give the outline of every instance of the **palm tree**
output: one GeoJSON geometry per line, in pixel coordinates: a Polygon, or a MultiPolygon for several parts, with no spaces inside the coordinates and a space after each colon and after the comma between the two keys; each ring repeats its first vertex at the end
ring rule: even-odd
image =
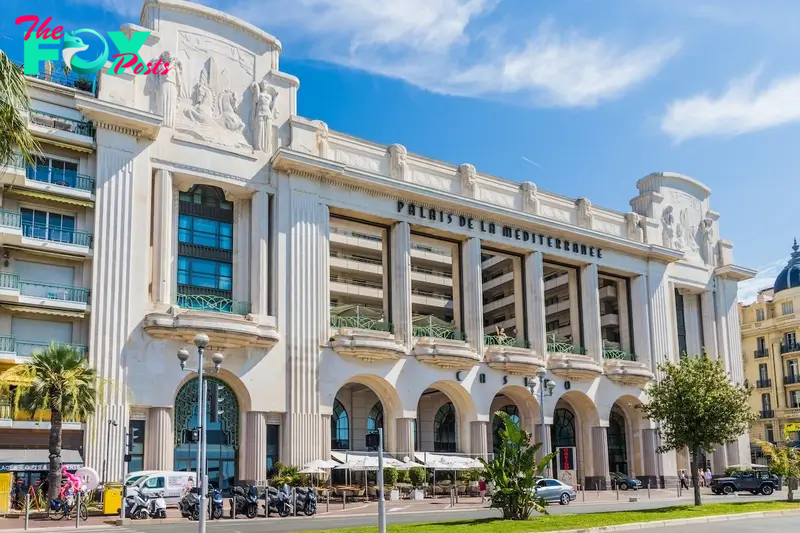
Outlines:
{"type": "Polygon", "coordinates": [[[70,346],[52,343],[45,350],[34,352],[30,363],[15,366],[0,374],[0,391],[13,393],[14,408],[34,413],[50,410],[49,469],[48,473],[49,491],[48,498],[53,499],[57,497],[61,483],[62,420],[84,420],[94,413],[98,392],[97,387],[98,379],[95,370],[88,367],[85,356],[70,346]]]}
{"type": "Polygon", "coordinates": [[[21,153],[23,161],[28,164],[33,162],[32,153],[37,149],[37,144],[28,128],[28,115],[30,104],[25,78],[22,68],[15,63],[0,49],[0,167],[6,166],[17,158],[17,154],[21,153]]]}

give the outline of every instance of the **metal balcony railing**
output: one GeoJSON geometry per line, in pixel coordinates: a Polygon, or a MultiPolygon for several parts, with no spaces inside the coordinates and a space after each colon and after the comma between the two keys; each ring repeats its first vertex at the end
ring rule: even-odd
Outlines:
{"type": "Polygon", "coordinates": [[[421,290],[423,289],[412,288],[411,293],[415,295],[426,297],[438,298],[446,300],[452,300],[453,296],[448,294],[431,291],[421,290]]]}
{"type": "Polygon", "coordinates": [[[4,210],[0,210],[0,226],[3,226],[13,228],[21,228],[21,214],[18,212],[13,212],[4,210]]]}
{"type": "Polygon", "coordinates": [[[796,342],[791,343],[782,343],[780,346],[780,350],[781,354],[796,352],[800,351],[800,345],[796,342]]]}
{"type": "Polygon", "coordinates": [[[436,317],[430,316],[427,319],[428,324],[422,323],[418,323],[412,326],[412,333],[413,337],[422,338],[422,337],[433,338],[448,339],[466,341],[466,337],[465,333],[452,327],[438,323],[436,317]]]}
{"type": "Polygon", "coordinates": [[[627,352],[617,349],[603,349],[603,359],[609,359],[631,361],[635,362],[636,358],[635,354],[627,352]]]}
{"type": "Polygon", "coordinates": [[[760,411],[759,416],[762,419],[769,419],[774,418],[775,414],[775,411],[771,409],[762,409],[762,411],[760,411]]]}
{"type": "Polygon", "coordinates": [[[30,122],[34,124],[67,132],[90,137],[94,137],[94,127],[91,122],[78,120],[37,110],[31,109],[29,113],[30,122]]]}
{"type": "Polygon", "coordinates": [[[504,346],[529,349],[530,347],[530,342],[525,339],[521,339],[514,337],[502,337],[496,334],[488,334],[484,336],[484,344],[487,346],[504,346]]]}
{"type": "Polygon", "coordinates": [[[203,294],[178,293],[176,303],[180,308],[239,315],[246,315],[250,313],[250,301],[240,301],[215,295],[203,294]]]}
{"type": "Polygon", "coordinates": [[[29,165],[26,169],[26,177],[31,180],[86,191],[93,191],[95,182],[93,178],[73,171],[55,168],[44,165],[29,165]]]}
{"type": "MultiPolygon", "coordinates": [[[[55,62],[46,62],[40,67],[38,75],[30,75],[30,77],[58,84],[66,87],[70,87],[90,93],[95,96],[97,95],[97,79],[96,75],[85,76],[74,73],[71,69],[65,68],[65,64],[62,60],[55,62]]],[[[23,63],[15,62],[19,68],[24,70],[23,63]]]]}
{"type": "Polygon", "coordinates": [[[414,272],[436,276],[445,278],[452,279],[452,273],[450,272],[440,271],[428,268],[411,265],[411,271],[414,272]]]}
{"type": "Polygon", "coordinates": [[[771,387],[771,379],[767,378],[768,379],[760,379],[756,381],[756,388],[767,388],[771,387]]]}
{"type": "Polygon", "coordinates": [[[84,288],[74,286],[37,282],[24,280],[20,280],[18,274],[4,272],[0,274],[0,288],[4,289],[17,290],[24,296],[37,297],[52,300],[68,302],[84,303],[88,303],[89,294],[89,290],[84,288]]]}
{"type": "Polygon", "coordinates": [[[382,317],[378,318],[362,316],[339,316],[331,315],[331,327],[336,328],[346,328],[372,330],[373,331],[393,332],[393,328],[391,323],[384,321],[382,317]]]}
{"type": "Polygon", "coordinates": [[[341,283],[343,284],[379,289],[383,289],[383,285],[381,282],[364,280],[359,280],[346,278],[339,276],[335,276],[331,275],[329,278],[331,282],[341,283]]]}
{"type": "Polygon", "coordinates": [[[800,383],[800,375],[796,374],[791,374],[784,377],[784,384],[786,385],[790,385],[800,383]]]}
{"type": "Polygon", "coordinates": [[[86,247],[92,247],[92,237],[91,233],[85,231],[66,228],[59,226],[45,225],[26,222],[21,223],[23,237],[25,237],[86,247]]]}
{"type": "Polygon", "coordinates": [[[562,338],[560,339],[553,335],[548,335],[547,349],[548,353],[561,353],[585,355],[586,352],[584,346],[576,346],[569,341],[562,338]]]}
{"type": "Polygon", "coordinates": [[[762,349],[756,349],[754,352],[754,358],[758,359],[760,358],[764,358],[769,356],[769,352],[768,349],[764,348],[762,349]]]}
{"type": "MultiPolygon", "coordinates": [[[[43,351],[49,347],[52,341],[43,341],[18,339],[13,336],[4,335],[0,337],[0,352],[10,353],[14,353],[19,356],[27,356],[38,351],[43,351]]],[[[71,347],[78,352],[84,354],[88,353],[88,348],[84,345],[65,343],[55,343],[58,345],[63,345],[71,347]]]]}
{"type": "Polygon", "coordinates": [[[332,251],[330,255],[333,257],[363,263],[375,265],[382,265],[382,260],[363,256],[359,256],[351,254],[347,254],[342,252],[336,251],[332,251]]]}

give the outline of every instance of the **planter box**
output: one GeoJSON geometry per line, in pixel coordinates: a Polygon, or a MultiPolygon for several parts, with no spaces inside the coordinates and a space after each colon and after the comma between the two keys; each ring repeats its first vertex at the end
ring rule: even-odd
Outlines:
{"type": "Polygon", "coordinates": [[[387,498],[391,501],[399,501],[400,499],[400,492],[398,489],[394,489],[389,492],[389,498],[387,498]]]}
{"type": "Polygon", "coordinates": [[[410,492],[410,499],[415,500],[423,500],[424,498],[424,492],[423,490],[415,489],[410,492]]]}

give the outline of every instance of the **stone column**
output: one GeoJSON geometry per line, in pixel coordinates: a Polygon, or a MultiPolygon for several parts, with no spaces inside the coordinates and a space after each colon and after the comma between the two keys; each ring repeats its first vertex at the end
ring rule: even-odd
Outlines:
{"type": "Polygon", "coordinates": [[[298,466],[322,458],[323,439],[330,439],[329,430],[323,434],[319,401],[319,363],[321,348],[327,340],[329,329],[329,208],[312,194],[287,188],[281,201],[287,203],[288,215],[286,262],[286,338],[293,341],[286,344],[288,402],[283,443],[288,464],[298,466]]]}
{"type": "Polygon", "coordinates": [[[323,414],[321,418],[322,450],[321,459],[326,460],[331,460],[331,415],[327,414],[323,414]]]}
{"type": "Polygon", "coordinates": [[[232,295],[234,300],[243,301],[248,301],[251,295],[250,290],[251,267],[250,256],[251,240],[250,236],[251,216],[250,203],[249,199],[236,199],[234,203],[234,217],[233,230],[234,234],[233,253],[233,288],[232,295]]]}
{"type": "Polygon", "coordinates": [[[658,466],[657,455],[658,439],[657,430],[653,429],[644,429],[642,432],[642,441],[644,474],[638,478],[642,480],[645,489],[650,482],[650,488],[658,488],[663,486],[663,480],[658,466]]]}
{"type": "Polygon", "coordinates": [[[267,456],[267,420],[266,413],[252,411],[245,413],[245,422],[246,428],[245,435],[246,441],[243,452],[244,464],[244,478],[247,483],[253,483],[259,481],[265,481],[267,478],[266,466],[267,456]]]}
{"type": "Polygon", "coordinates": [[[488,448],[489,436],[489,422],[477,421],[473,421],[471,424],[471,432],[470,430],[471,440],[470,455],[473,457],[478,457],[488,459],[490,451],[488,448]]]}
{"type": "Polygon", "coordinates": [[[144,468],[148,470],[159,470],[170,471],[174,470],[174,455],[175,443],[171,407],[151,407],[148,412],[145,430],[144,468]]]}
{"type": "MultiPolygon", "coordinates": [[[[658,369],[659,365],[673,358],[673,331],[676,326],[675,319],[675,311],[673,299],[670,293],[670,285],[666,276],[665,266],[652,263],[648,264],[650,268],[647,278],[649,284],[648,293],[650,312],[651,343],[652,347],[651,356],[652,368],[657,380],[663,379],[663,375],[658,369]]],[[[666,475],[677,475],[670,472],[666,475]]]]}
{"type": "Polygon", "coordinates": [[[717,333],[716,314],[714,300],[714,295],[713,291],[703,291],[700,295],[700,304],[702,317],[703,343],[703,347],[708,355],[713,359],[717,359],[718,355],[717,342],[717,333]]]}
{"type": "Polygon", "coordinates": [[[633,349],[638,361],[646,364],[648,368],[652,368],[651,359],[650,316],[648,305],[647,278],[644,274],[631,279],[631,299],[633,323],[633,349]]]}
{"type": "Polygon", "coordinates": [[[618,280],[616,283],[618,308],[618,313],[620,340],[621,349],[629,353],[633,351],[633,347],[631,343],[631,334],[630,325],[631,323],[629,315],[630,311],[628,307],[628,284],[623,280],[618,280]]]}
{"type": "Polygon", "coordinates": [[[592,457],[593,469],[592,476],[587,476],[586,481],[587,489],[592,490],[597,489],[606,490],[610,487],[609,476],[609,465],[607,435],[607,427],[592,427],[591,436],[592,457]]]}
{"type": "Polygon", "coordinates": [[[584,337],[583,342],[587,355],[594,358],[599,361],[603,361],[603,347],[600,314],[600,309],[598,285],[599,284],[597,264],[590,264],[581,268],[581,293],[583,324],[583,333],[584,337]]]}
{"type": "Polygon", "coordinates": [[[393,325],[396,339],[410,350],[413,342],[412,329],[411,282],[411,242],[410,227],[407,222],[398,222],[392,227],[390,239],[392,268],[392,314],[391,321],[393,325]]]}
{"type": "Polygon", "coordinates": [[[584,334],[581,330],[581,320],[580,297],[578,289],[578,277],[576,269],[568,268],[568,290],[570,306],[570,326],[572,334],[572,342],[574,346],[585,346],[584,334]]]}
{"type": "Polygon", "coordinates": [[[742,357],[740,324],[738,312],[737,281],[723,278],[716,278],[716,294],[717,330],[719,342],[718,353],[724,358],[726,370],[730,373],[731,380],[735,383],[742,384],[744,380],[744,374],[742,357]]]}
{"type": "Polygon", "coordinates": [[[173,224],[173,182],[171,173],[167,170],[159,169],[155,171],[153,193],[153,245],[152,249],[153,265],[152,294],[154,304],[162,306],[169,306],[173,304],[174,297],[172,293],[173,279],[176,275],[175,262],[175,244],[173,240],[174,231],[173,224]]]}
{"type": "Polygon", "coordinates": [[[269,249],[270,241],[269,232],[270,228],[269,221],[269,195],[264,191],[258,190],[251,199],[251,249],[250,284],[251,313],[258,317],[266,317],[269,313],[269,249]]]}
{"type": "Polygon", "coordinates": [[[396,450],[394,450],[397,459],[402,460],[405,455],[413,459],[415,449],[414,428],[414,423],[416,419],[412,418],[397,418],[397,441],[396,450]]]}
{"type": "MultiPolygon", "coordinates": [[[[541,461],[546,455],[552,452],[551,433],[551,425],[547,424],[545,426],[545,436],[544,445],[542,446],[537,454],[537,460],[541,461]]],[[[534,433],[532,437],[532,442],[537,443],[542,442],[541,429],[541,424],[536,424],[534,427],[534,433]]]]}
{"type": "Polygon", "coordinates": [[[524,317],[531,346],[537,356],[543,359],[547,358],[546,322],[545,311],[545,298],[543,260],[543,254],[537,251],[529,254],[525,257],[525,277],[526,311],[524,317]]]}
{"type": "Polygon", "coordinates": [[[683,293],[684,313],[684,319],[686,330],[687,351],[689,355],[700,355],[702,352],[703,339],[702,338],[702,326],[699,301],[698,295],[691,293],[683,293]]]}
{"type": "Polygon", "coordinates": [[[712,473],[716,475],[724,475],[724,471],[729,463],[726,445],[718,445],[712,456],[712,473]]]}
{"type": "MultiPolygon", "coordinates": [[[[481,244],[480,239],[474,237],[466,240],[462,246],[462,269],[463,275],[461,279],[463,299],[464,321],[463,329],[470,347],[482,357],[484,345],[483,310],[481,244]]],[[[457,287],[453,287],[456,292],[457,287]]]]}

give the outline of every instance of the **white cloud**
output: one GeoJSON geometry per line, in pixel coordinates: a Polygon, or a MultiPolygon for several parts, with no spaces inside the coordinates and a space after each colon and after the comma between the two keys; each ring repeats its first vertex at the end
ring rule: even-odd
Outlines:
{"type": "Polygon", "coordinates": [[[142,2],[134,0],[68,0],[73,4],[96,6],[106,11],[120,14],[120,15],[134,19],[138,22],[138,19],[141,12],[142,2]]]}
{"type": "Polygon", "coordinates": [[[738,283],[738,300],[746,305],[754,302],[759,291],[763,289],[772,287],[776,278],[780,272],[786,265],[789,259],[788,255],[787,257],[771,262],[759,268],[755,277],[749,280],[738,283]]]}
{"type": "Polygon", "coordinates": [[[734,136],[800,121],[800,74],[774,80],[765,88],[759,91],[756,84],[760,76],[760,69],[747,76],[733,81],[726,91],[717,97],[707,94],[703,94],[672,102],[662,120],[661,129],[677,142],[699,136],[734,136]]]}

